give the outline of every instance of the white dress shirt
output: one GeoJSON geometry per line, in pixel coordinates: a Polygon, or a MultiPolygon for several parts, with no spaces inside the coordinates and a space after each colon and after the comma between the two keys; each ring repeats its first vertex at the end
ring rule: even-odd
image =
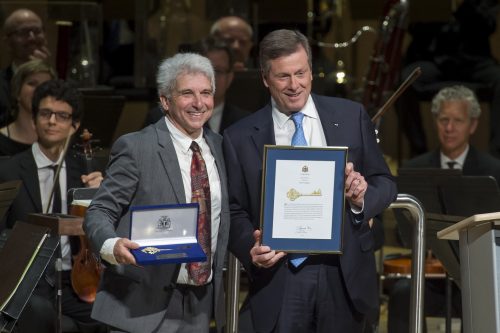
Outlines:
{"type": "Polygon", "coordinates": [[[449,158],[441,151],[440,154],[441,168],[444,169],[449,169],[448,162],[455,162],[454,169],[463,169],[463,165],[464,165],[467,154],[469,150],[469,145],[467,145],[466,148],[463,153],[459,155],[456,159],[453,160],[449,158]]]}
{"type": "MultiPolygon", "coordinates": [[[[310,95],[304,107],[301,111],[304,115],[303,122],[302,126],[303,126],[304,133],[308,146],[317,146],[315,147],[327,146],[326,140],[318,113],[311,96],[310,95]]],[[[275,140],[277,145],[291,145],[291,141],[295,130],[295,126],[291,116],[288,116],[278,110],[275,102],[272,98],[272,115],[274,126],[275,140]]]]}

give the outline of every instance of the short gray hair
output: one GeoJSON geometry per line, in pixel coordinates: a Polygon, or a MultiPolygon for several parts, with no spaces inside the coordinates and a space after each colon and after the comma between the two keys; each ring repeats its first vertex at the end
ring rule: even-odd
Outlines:
{"type": "Polygon", "coordinates": [[[481,113],[481,109],[479,103],[475,94],[472,90],[464,86],[460,85],[456,85],[454,86],[446,87],[442,89],[436,94],[432,100],[431,109],[432,114],[436,117],[440,114],[441,110],[441,106],[443,102],[448,101],[463,101],[467,102],[469,106],[467,110],[469,118],[479,118],[481,113]]]}
{"type": "Polygon", "coordinates": [[[198,54],[190,53],[179,53],[171,57],[166,59],[161,62],[157,74],[157,86],[158,96],[164,96],[168,99],[172,98],[172,93],[176,86],[176,82],[178,77],[183,74],[196,74],[200,73],[206,76],[210,80],[213,92],[215,92],[215,81],[213,68],[209,59],[198,54]]]}

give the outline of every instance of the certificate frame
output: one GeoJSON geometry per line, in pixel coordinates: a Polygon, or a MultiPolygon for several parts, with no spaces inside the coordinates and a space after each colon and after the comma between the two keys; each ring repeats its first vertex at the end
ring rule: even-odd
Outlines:
{"type": "MultiPolygon", "coordinates": [[[[292,253],[297,252],[301,253],[318,254],[326,253],[341,254],[343,243],[343,230],[345,211],[345,167],[347,162],[348,148],[343,146],[315,147],[264,145],[260,227],[262,232],[262,244],[269,246],[274,250],[292,253]],[[303,175],[299,175],[297,184],[290,184],[290,190],[285,195],[279,173],[284,171],[277,172],[277,166],[292,166],[293,171],[287,170],[287,174],[291,172],[290,182],[296,179],[292,176],[298,173],[304,173],[307,181],[308,175],[316,170],[331,170],[333,174],[324,178],[331,178],[320,185],[324,188],[303,195],[293,187],[304,188],[302,183],[303,175]],[[323,232],[306,236],[302,233],[295,237],[295,233],[305,228],[301,226],[291,230],[292,237],[287,229],[283,234],[280,230],[289,222],[287,216],[295,223],[300,220],[301,212],[311,225],[313,230],[317,227],[315,218],[321,216],[320,221],[323,232]],[[323,193],[327,194],[322,198],[317,198],[317,204],[309,205],[300,203],[301,196],[323,196],[323,193]],[[314,166],[311,171],[308,165],[314,166]],[[294,170],[296,166],[302,169],[294,170]],[[308,210],[312,206],[312,213],[308,210]]],[[[318,185],[317,180],[321,175],[311,175],[318,185]]]]}

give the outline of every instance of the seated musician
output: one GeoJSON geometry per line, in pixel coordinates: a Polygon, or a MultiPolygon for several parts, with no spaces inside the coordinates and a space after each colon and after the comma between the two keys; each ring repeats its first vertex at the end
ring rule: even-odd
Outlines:
{"type": "MultiPolygon", "coordinates": [[[[402,167],[415,168],[450,168],[461,169],[464,175],[473,176],[489,175],[495,178],[498,184],[500,180],[500,161],[489,154],[478,150],[469,144],[470,136],[476,131],[481,111],[479,104],[475,95],[470,89],[463,86],[452,86],[441,89],[432,100],[431,110],[434,116],[440,145],[439,149],[424,154],[404,163],[402,167]]],[[[391,292],[389,302],[388,333],[409,332],[409,317],[411,282],[407,279],[402,279],[396,282],[391,292]]],[[[424,299],[425,305],[425,315],[434,316],[445,316],[445,281],[441,279],[426,279],[424,299]]],[[[461,307],[460,294],[455,286],[452,301],[452,314],[461,318],[461,307]]]]}
{"type": "MultiPolygon", "coordinates": [[[[6,215],[6,227],[11,229],[16,221],[26,221],[29,213],[56,212],[67,213],[66,189],[82,187],[98,187],[103,179],[100,172],[86,173],[83,162],[79,163],[72,154],[68,153],[64,159],[51,201],[51,192],[54,182],[55,167],[63,157],[63,148],[67,138],[76,132],[80,124],[82,114],[78,92],[64,81],[58,80],[51,80],[40,85],[35,91],[32,103],[33,118],[38,139],[31,148],[14,156],[0,164],[0,181],[22,180],[23,184],[17,196],[6,215]]],[[[37,286],[18,322],[18,332],[55,332],[56,315],[55,298],[56,297],[54,263],[49,263],[49,267],[37,286]]],[[[61,236],[62,268],[62,313],[73,319],[81,332],[106,332],[100,325],[91,320],[90,315],[92,305],[81,301],[72,290],[69,274],[72,266],[70,241],[67,236],[61,236]]]]}

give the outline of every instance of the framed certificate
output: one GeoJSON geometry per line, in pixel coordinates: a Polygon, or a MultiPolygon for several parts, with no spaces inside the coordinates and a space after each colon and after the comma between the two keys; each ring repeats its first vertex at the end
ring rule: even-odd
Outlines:
{"type": "Polygon", "coordinates": [[[185,204],[181,204],[150,206],[137,206],[131,207],[130,239],[140,245],[139,248],[131,251],[139,265],[148,265],[195,262],[207,260],[206,256],[198,242],[197,237],[197,227],[198,211],[199,207],[197,203],[189,203],[185,204]]]}
{"type": "Polygon", "coordinates": [[[342,253],[342,234],[344,219],[344,208],[345,202],[344,191],[345,167],[347,160],[347,147],[299,147],[266,145],[264,148],[261,220],[262,244],[270,246],[274,250],[290,252],[313,253],[342,253]]]}

